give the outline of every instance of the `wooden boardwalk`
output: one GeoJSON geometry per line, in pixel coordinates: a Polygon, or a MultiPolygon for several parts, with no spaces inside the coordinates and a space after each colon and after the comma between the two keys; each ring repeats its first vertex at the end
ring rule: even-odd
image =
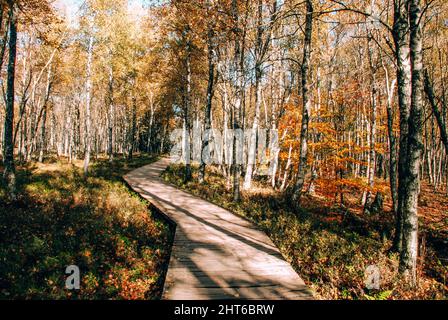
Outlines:
{"type": "Polygon", "coordinates": [[[176,231],[162,298],[174,300],[229,299],[313,299],[312,293],[293,269],[283,258],[279,251],[268,237],[250,222],[220,207],[203,200],[163,182],[160,175],[171,162],[166,158],[131,172],[124,177],[128,184],[176,223],[176,231]]]}

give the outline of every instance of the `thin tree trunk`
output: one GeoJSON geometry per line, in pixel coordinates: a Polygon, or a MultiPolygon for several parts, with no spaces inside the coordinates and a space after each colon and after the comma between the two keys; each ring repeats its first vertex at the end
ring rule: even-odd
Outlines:
{"type": "Polygon", "coordinates": [[[242,99],[243,96],[242,87],[243,76],[241,62],[244,48],[241,47],[241,32],[239,28],[239,21],[238,2],[235,0],[232,1],[232,11],[234,28],[235,38],[234,61],[234,65],[236,77],[235,92],[236,97],[232,114],[233,126],[232,164],[233,176],[233,200],[238,203],[241,199],[240,190],[241,164],[239,159],[242,155],[238,152],[238,145],[242,143],[241,138],[239,135],[241,129],[242,99]]]}
{"type": "Polygon", "coordinates": [[[51,75],[52,77],[52,69],[50,64],[47,75],[47,86],[46,88],[44,102],[41,123],[41,138],[39,146],[39,162],[42,163],[44,159],[44,153],[46,149],[46,123],[47,117],[48,103],[50,96],[52,84],[51,75]]]}
{"type": "Polygon", "coordinates": [[[186,85],[184,114],[185,126],[185,142],[184,146],[185,156],[185,174],[184,179],[186,183],[192,180],[191,157],[191,140],[190,136],[191,126],[190,120],[191,104],[191,76],[191,47],[190,30],[187,26],[187,30],[183,33],[186,38],[186,69],[187,73],[186,78],[186,85]]]}
{"type": "Polygon", "coordinates": [[[87,63],[86,86],[86,103],[85,118],[86,116],[85,122],[86,126],[85,139],[85,145],[84,168],[84,176],[87,176],[90,162],[91,150],[91,103],[92,85],[92,81],[91,77],[92,73],[93,51],[93,45],[94,39],[91,35],[89,40],[88,55],[87,63]]]}
{"type": "Polygon", "coordinates": [[[7,19],[5,19],[5,16],[4,3],[0,4],[0,30],[1,30],[3,34],[2,38],[0,38],[0,71],[3,67],[4,59],[7,45],[9,29],[9,15],[7,19]]]}
{"type": "Polygon", "coordinates": [[[306,175],[308,154],[308,130],[311,110],[310,87],[310,74],[309,70],[310,66],[313,26],[313,5],[311,0],[306,0],[306,15],[305,38],[303,56],[303,60],[301,69],[302,77],[302,95],[303,105],[301,129],[299,163],[297,180],[294,187],[292,198],[292,202],[295,207],[299,206],[306,175]]]}
{"type": "Polygon", "coordinates": [[[114,157],[113,150],[113,141],[114,109],[114,77],[113,68],[112,64],[109,68],[109,77],[108,100],[108,111],[107,115],[108,129],[108,152],[109,162],[112,162],[114,157]]]}
{"type": "Polygon", "coordinates": [[[394,121],[393,100],[396,82],[395,78],[390,85],[389,78],[389,74],[386,66],[382,65],[385,72],[385,76],[387,96],[386,106],[387,112],[388,140],[389,138],[389,179],[390,183],[391,195],[393,206],[393,212],[396,216],[398,210],[398,206],[397,165],[397,159],[396,140],[397,138],[394,132],[394,121]]]}
{"type": "Polygon", "coordinates": [[[439,128],[441,136],[441,139],[444,145],[446,152],[447,155],[448,153],[448,133],[447,129],[446,124],[438,107],[435,96],[433,86],[429,77],[428,71],[426,69],[424,74],[425,80],[425,92],[430,103],[435,117],[437,121],[439,128]]]}
{"type": "Polygon", "coordinates": [[[14,100],[15,92],[14,88],[16,60],[17,40],[17,18],[16,14],[15,1],[11,0],[8,1],[9,9],[9,59],[7,71],[7,82],[6,105],[4,131],[4,178],[7,185],[9,200],[16,200],[16,179],[15,175],[14,152],[13,136],[14,108],[14,100]]]}
{"type": "Polygon", "coordinates": [[[137,112],[136,107],[137,109],[137,104],[135,95],[133,95],[132,99],[131,120],[131,128],[129,133],[128,146],[128,160],[132,160],[135,146],[135,141],[137,126],[137,112]]]}
{"type": "Polygon", "coordinates": [[[212,26],[209,26],[208,35],[207,34],[208,44],[208,63],[209,71],[207,91],[207,98],[205,111],[205,115],[204,138],[202,141],[201,149],[201,153],[200,157],[201,161],[199,173],[199,182],[203,183],[205,179],[206,162],[204,158],[205,155],[210,156],[210,142],[211,136],[210,132],[211,128],[211,119],[212,103],[214,92],[215,73],[214,52],[214,31],[212,26]]]}
{"type": "Polygon", "coordinates": [[[151,91],[150,98],[150,116],[148,129],[147,146],[147,153],[152,153],[153,150],[152,145],[153,126],[154,120],[154,103],[153,94],[151,91]]]}
{"type": "Polygon", "coordinates": [[[250,190],[252,183],[252,178],[257,156],[257,139],[259,126],[262,97],[262,89],[261,85],[262,73],[262,62],[264,58],[263,47],[263,34],[264,30],[263,23],[263,0],[258,0],[257,27],[256,50],[255,75],[255,113],[252,127],[252,131],[250,136],[248,158],[244,183],[242,188],[245,190],[250,190]]]}
{"type": "Polygon", "coordinates": [[[283,192],[285,190],[287,183],[289,169],[290,169],[292,161],[291,162],[292,150],[292,143],[289,148],[287,163],[286,165],[284,174],[281,187],[280,186],[280,191],[283,192]]]}
{"type": "MultiPolygon", "coordinates": [[[[368,179],[368,183],[371,190],[374,186],[374,182],[376,165],[376,153],[375,149],[376,139],[377,98],[376,67],[373,61],[373,52],[371,44],[372,39],[369,33],[368,46],[368,57],[369,61],[370,73],[371,81],[370,79],[371,93],[371,107],[370,138],[369,162],[368,179]]],[[[364,212],[366,213],[371,205],[372,199],[372,191],[368,190],[365,200],[364,204],[364,212]]]]}

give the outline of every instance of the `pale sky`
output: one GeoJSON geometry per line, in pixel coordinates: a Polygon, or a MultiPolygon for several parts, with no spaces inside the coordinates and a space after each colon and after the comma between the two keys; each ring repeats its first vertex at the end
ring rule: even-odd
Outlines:
{"type": "Polygon", "coordinates": [[[79,9],[79,8],[82,3],[82,1],[78,0],[56,0],[55,5],[56,8],[64,15],[68,17],[73,18],[79,9]]]}
{"type": "MultiPolygon", "coordinates": [[[[56,0],[55,3],[56,8],[60,10],[62,14],[66,16],[69,20],[69,21],[73,22],[76,16],[79,11],[80,6],[84,3],[84,0],[56,0]]],[[[138,15],[144,13],[143,6],[152,1],[148,0],[128,0],[130,11],[138,15]]]]}

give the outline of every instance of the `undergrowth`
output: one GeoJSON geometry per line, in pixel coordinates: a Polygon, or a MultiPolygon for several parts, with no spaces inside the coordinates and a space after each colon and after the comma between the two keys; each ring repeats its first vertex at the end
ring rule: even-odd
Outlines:
{"type": "Polygon", "coordinates": [[[105,161],[98,161],[92,165],[88,178],[84,178],[80,167],[61,161],[43,164],[33,164],[25,168],[19,168],[17,174],[20,199],[12,204],[6,201],[4,185],[0,187],[0,299],[156,299],[160,297],[169,256],[171,236],[170,226],[164,220],[148,209],[148,205],[128,189],[121,177],[131,169],[156,160],[152,157],[139,157],[131,161],[117,160],[112,163],[105,161]],[[65,288],[65,268],[70,265],[77,265],[81,272],[81,290],[70,291],[65,288]]]}
{"type": "Polygon", "coordinates": [[[391,219],[371,218],[360,223],[335,207],[325,207],[316,199],[306,199],[307,204],[301,212],[292,212],[284,196],[267,188],[256,186],[254,192],[242,192],[242,202],[234,203],[231,190],[227,189],[225,178],[216,170],[209,170],[205,184],[197,183],[197,168],[193,168],[193,182],[184,183],[182,165],[172,165],[163,174],[164,180],[249,219],[269,235],[285,257],[313,290],[318,299],[441,299],[446,298],[447,289],[446,284],[440,282],[440,276],[447,273],[447,268],[440,263],[431,251],[427,249],[427,258],[419,265],[419,285],[417,289],[407,287],[398,275],[398,256],[388,253],[391,246],[390,236],[384,236],[384,230],[388,230],[391,219]],[[366,270],[370,265],[380,269],[380,290],[368,290],[366,286],[366,270]],[[437,273],[439,277],[430,276],[431,270],[437,273]],[[433,269],[435,263],[439,269],[433,269]],[[383,228],[384,223],[387,228],[383,228]]]}

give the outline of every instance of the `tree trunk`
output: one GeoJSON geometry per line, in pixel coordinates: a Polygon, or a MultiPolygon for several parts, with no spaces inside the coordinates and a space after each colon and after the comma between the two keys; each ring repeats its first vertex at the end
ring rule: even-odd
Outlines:
{"type": "Polygon", "coordinates": [[[391,195],[393,206],[393,212],[396,216],[398,210],[397,169],[397,159],[396,140],[397,138],[394,132],[394,116],[395,114],[393,110],[393,100],[396,82],[395,78],[390,85],[389,78],[389,74],[386,66],[382,65],[385,72],[387,97],[386,105],[387,113],[388,138],[389,140],[389,179],[390,183],[391,195]]]}
{"type": "Polygon", "coordinates": [[[292,163],[291,159],[292,153],[292,143],[289,148],[288,157],[287,161],[283,178],[280,190],[282,192],[286,189],[288,177],[288,173],[290,169],[292,163]]]}
{"type": "Polygon", "coordinates": [[[421,160],[423,153],[423,68],[422,45],[422,33],[420,23],[420,17],[421,13],[420,0],[411,0],[409,8],[410,24],[410,45],[411,59],[412,81],[412,90],[411,107],[408,130],[408,154],[406,166],[407,179],[405,180],[403,202],[401,207],[403,219],[403,238],[402,249],[400,257],[400,270],[412,285],[416,286],[416,268],[418,252],[418,199],[420,191],[420,170],[421,160]]]}
{"type": "Polygon", "coordinates": [[[210,132],[211,128],[211,119],[212,103],[214,92],[215,73],[214,52],[214,31],[212,26],[209,26],[208,35],[207,34],[208,44],[208,66],[209,71],[207,91],[207,98],[205,112],[204,140],[202,140],[201,153],[200,157],[201,161],[199,173],[199,182],[203,183],[205,179],[205,175],[206,163],[204,158],[205,156],[210,157],[210,142],[211,136],[210,132]]]}
{"type": "Polygon", "coordinates": [[[184,178],[185,182],[189,182],[192,178],[191,159],[191,142],[190,135],[191,127],[190,120],[191,98],[191,47],[190,30],[188,26],[187,29],[184,33],[186,40],[186,69],[187,73],[186,77],[186,81],[185,104],[184,109],[185,131],[186,129],[185,138],[185,143],[184,147],[185,155],[185,174],[184,178]]]}
{"type": "Polygon", "coordinates": [[[148,128],[147,147],[147,153],[151,153],[153,152],[152,143],[153,128],[154,118],[154,103],[153,94],[151,91],[150,100],[150,116],[148,128]]]}
{"type": "Polygon", "coordinates": [[[260,117],[261,95],[262,88],[260,83],[262,75],[261,66],[258,62],[255,68],[255,113],[250,136],[248,158],[245,176],[243,187],[244,190],[250,190],[252,183],[252,178],[254,170],[254,167],[257,161],[257,141],[259,125],[260,117]]]}
{"type": "Polygon", "coordinates": [[[93,45],[94,39],[91,35],[89,40],[88,55],[87,63],[86,80],[86,106],[85,113],[86,111],[85,118],[86,116],[85,123],[86,127],[85,138],[85,145],[84,166],[84,176],[86,177],[88,173],[89,163],[90,165],[91,147],[91,104],[92,84],[91,75],[92,71],[93,49],[93,45]]]}
{"type": "Polygon", "coordinates": [[[398,98],[400,114],[400,133],[399,150],[398,173],[398,207],[396,219],[395,236],[393,246],[393,251],[401,252],[402,247],[403,229],[403,211],[402,207],[404,202],[406,179],[407,181],[407,173],[405,169],[407,165],[408,145],[408,131],[411,101],[411,72],[409,42],[409,27],[406,1],[400,1],[395,2],[394,11],[394,19],[393,34],[396,52],[397,66],[397,80],[398,98]]]}
{"type": "Polygon", "coordinates": [[[433,86],[429,77],[429,75],[427,70],[425,70],[425,75],[424,73],[425,81],[425,92],[427,96],[429,102],[430,102],[433,112],[438,124],[441,136],[441,141],[443,142],[446,152],[447,155],[448,153],[448,133],[447,129],[446,124],[438,107],[435,96],[433,86]]]}
{"type": "Polygon", "coordinates": [[[302,93],[303,107],[301,128],[300,145],[299,166],[297,180],[294,187],[292,198],[293,205],[297,207],[299,206],[306,175],[307,168],[308,148],[308,131],[311,108],[310,89],[310,76],[309,67],[311,55],[311,51],[313,27],[313,6],[311,0],[307,0],[306,3],[307,8],[306,13],[305,41],[304,43],[303,60],[301,69],[302,77],[302,93]]]}
{"type": "MultiPolygon", "coordinates": [[[[374,182],[376,163],[376,150],[375,152],[376,136],[377,98],[376,67],[373,61],[373,50],[370,42],[372,41],[371,34],[369,34],[368,45],[368,55],[370,71],[371,100],[371,104],[370,135],[369,165],[368,176],[368,183],[371,190],[374,186],[374,182]]],[[[372,200],[372,191],[368,190],[365,200],[364,204],[364,212],[366,213],[371,204],[372,200]]]]}
{"type": "Polygon", "coordinates": [[[44,155],[46,148],[46,130],[47,110],[47,106],[44,106],[41,123],[41,135],[39,145],[39,157],[38,161],[41,163],[43,163],[44,159],[44,155]]]}
{"type": "Polygon", "coordinates": [[[114,103],[114,77],[112,64],[109,68],[109,76],[108,99],[108,111],[107,115],[108,123],[108,152],[109,162],[112,162],[114,154],[113,153],[113,137],[114,103]]]}
{"type": "Polygon", "coordinates": [[[7,70],[7,82],[6,105],[4,131],[4,172],[3,176],[7,185],[9,200],[16,200],[16,180],[15,173],[14,154],[13,133],[14,111],[14,103],[15,89],[14,90],[15,75],[17,42],[17,18],[16,14],[15,1],[11,0],[8,1],[9,9],[9,60],[7,70]]]}
{"type": "Polygon", "coordinates": [[[8,37],[9,29],[9,15],[7,19],[5,19],[5,11],[3,1],[0,5],[0,31],[2,32],[2,36],[0,39],[0,71],[3,67],[4,59],[6,50],[8,37]]]}
{"type": "Polygon", "coordinates": [[[242,143],[240,135],[241,127],[242,103],[242,98],[243,94],[242,89],[242,84],[243,78],[241,61],[243,55],[240,40],[241,42],[241,32],[239,28],[239,21],[238,2],[235,0],[232,1],[232,11],[234,28],[235,38],[234,60],[235,76],[236,74],[235,93],[236,97],[232,114],[233,126],[232,164],[233,176],[233,200],[238,203],[241,199],[240,190],[241,164],[239,159],[242,155],[238,153],[239,145],[242,143]]]}
{"type": "Polygon", "coordinates": [[[252,127],[252,131],[250,136],[248,158],[244,183],[242,188],[245,190],[250,190],[252,183],[252,178],[257,156],[257,139],[259,126],[262,95],[261,78],[262,80],[262,62],[264,58],[263,47],[263,34],[264,30],[263,23],[263,0],[258,0],[257,30],[257,35],[255,49],[256,53],[255,72],[255,113],[252,127]]]}
{"type": "Polygon", "coordinates": [[[42,163],[44,159],[44,153],[46,150],[46,124],[47,118],[48,102],[50,97],[52,86],[52,65],[50,64],[48,68],[47,77],[47,82],[43,107],[41,121],[41,137],[39,145],[39,162],[42,163]]]}
{"type": "Polygon", "coordinates": [[[131,119],[131,126],[129,134],[128,143],[128,160],[132,160],[135,146],[135,141],[137,126],[137,104],[135,95],[134,94],[132,98],[131,119]]]}

